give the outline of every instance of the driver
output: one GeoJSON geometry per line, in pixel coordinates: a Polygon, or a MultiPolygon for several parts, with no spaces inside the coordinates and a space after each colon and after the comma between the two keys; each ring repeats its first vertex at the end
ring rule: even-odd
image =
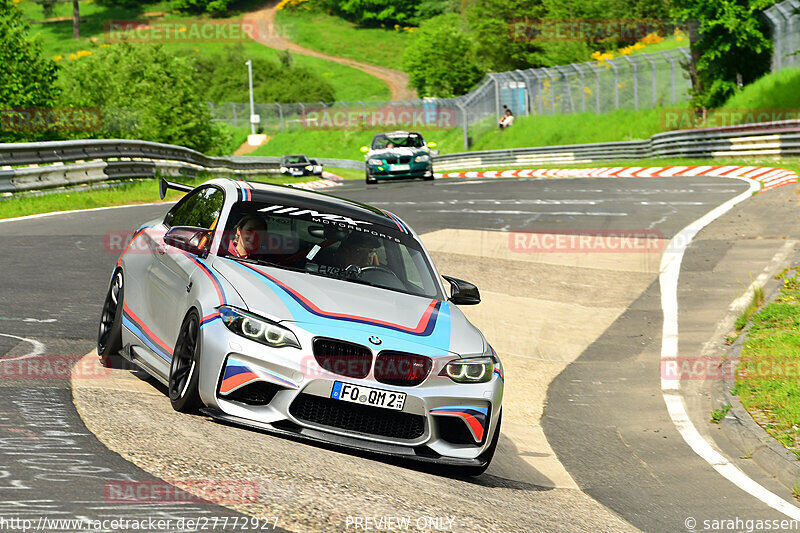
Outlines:
{"type": "Polygon", "coordinates": [[[358,232],[351,232],[340,244],[335,253],[335,258],[336,266],[343,268],[353,265],[360,267],[371,266],[376,266],[380,265],[376,249],[380,247],[380,243],[377,238],[358,232]]]}
{"type": "Polygon", "coordinates": [[[258,251],[260,244],[267,242],[267,226],[266,222],[262,217],[251,214],[245,214],[238,222],[235,227],[235,235],[229,244],[228,249],[228,253],[236,257],[246,258],[250,255],[258,251]]]}

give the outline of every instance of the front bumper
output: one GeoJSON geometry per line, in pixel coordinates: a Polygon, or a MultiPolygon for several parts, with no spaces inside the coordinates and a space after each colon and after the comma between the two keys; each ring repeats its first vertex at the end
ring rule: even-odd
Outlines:
{"type": "MultiPolygon", "coordinates": [[[[349,448],[411,459],[452,465],[481,466],[481,455],[489,447],[499,416],[503,390],[502,372],[496,373],[489,382],[478,384],[460,384],[438,374],[440,368],[455,356],[434,357],[434,368],[424,382],[416,386],[393,386],[377,381],[371,371],[364,379],[357,379],[331,373],[320,366],[310,350],[287,348],[274,349],[237,336],[218,323],[214,335],[204,335],[200,379],[200,393],[210,415],[221,420],[266,431],[349,448]],[[402,411],[351,403],[330,398],[333,386],[336,381],[407,394],[402,411]]],[[[311,346],[312,334],[293,327],[303,346],[311,346]]]]}
{"type": "Polygon", "coordinates": [[[400,179],[417,179],[433,176],[432,169],[432,165],[429,161],[425,163],[409,163],[409,170],[392,170],[392,165],[367,165],[366,170],[367,174],[370,178],[379,180],[400,179]]]}

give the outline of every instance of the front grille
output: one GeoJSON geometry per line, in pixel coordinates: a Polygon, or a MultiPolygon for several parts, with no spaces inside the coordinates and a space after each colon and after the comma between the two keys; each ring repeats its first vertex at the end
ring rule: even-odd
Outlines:
{"type": "Polygon", "coordinates": [[[223,397],[224,399],[238,402],[250,405],[265,405],[271,402],[276,393],[282,388],[277,385],[264,382],[256,382],[242,387],[223,397]]]}
{"type": "Polygon", "coordinates": [[[389,156],[384,158],[385,163],[390,164],[407,164],[411,162],[412,158],[411,156],[389,156]]]}
{"type": "Polygon", "coordinates": [[[408,440],[416,439],[423,435],[425,430],[425,417],[408,413],[330,399],[301,393],[290,406],[289,412],[296,418],[303,421],[348,431],[369,435],[408,440]]]}
{"type": "Polygon", "coordinates": [[[313,353],[318,364],[327,371],[351,378],[362,379],[368,375],[372,364],[372,352],[367,348],[360,345],[334,339],[322,338],[315,338],[313,344],[313,353]]]}
{"type": "Polygon", "coordinates": [[[428,357],[419,355],[399,352],[384,351],[377,355],[375,363],[374,376],[377,381],[385,384],[399,386],[416,386],[423,382],[430,372],[433,365],[432,359],[428,357]]]}

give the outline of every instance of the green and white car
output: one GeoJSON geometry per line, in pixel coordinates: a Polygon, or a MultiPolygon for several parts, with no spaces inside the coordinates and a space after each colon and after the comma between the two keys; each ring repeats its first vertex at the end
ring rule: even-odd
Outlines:
{"type": "Polygon", "coordinates": [[[426,144],[420,132],[406,131],[397,131],[378,134],[374,137],[370,147],[365,146],[360,149],[365,153],[366,167],[366,183],[376,183],[380,180],[399,179],[416,179],[433,180],[432,157],[431,148],[435,147],[436,143],[426,144]]]}

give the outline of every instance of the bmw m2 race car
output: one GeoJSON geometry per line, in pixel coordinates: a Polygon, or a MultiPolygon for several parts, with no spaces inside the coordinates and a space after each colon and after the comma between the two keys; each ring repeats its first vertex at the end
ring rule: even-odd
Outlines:
{"type": "Polygon", "coordinates": [[[214,179],[195,188],[161,181],[162,198],[168,187],[187,193],[163,218],[140,226],[113,270],[98,332],[98,353],[107,362],[131,361],[167,386],[171,405],[178,411],[200,410],[222,420],[277,433],[442,465],[464,474],[480,475],[492,459],[500,432],[504,378],[500,359],[478,329],[467,320],[458,306],[480,303],[476,286],[448,276],[449,298],[430,257],[413,230],[396,215],[380,209],[315,192],[227,179],[214,179]]]}
{"type": "Polygon", "coordinates": [[[323,168],[316,160],[310,160],[303,154],[285,155],[281,157],[280,164],[280,170],[282,174],[296,177],[305,176],[321,176],[323,168]]]}
{"type": "Polygon", "coordinates": [[[396,131],[394,132],[376,134],[369,148],[365,146],[360,149],[365,154],[367,183],[376,183],[380,180],[395,179],[412,179],[421,178],[425,180],[433,180],[432,158],[431,149],[435,147],[436,143],[427,144],[419,132],[396,131]]]}

